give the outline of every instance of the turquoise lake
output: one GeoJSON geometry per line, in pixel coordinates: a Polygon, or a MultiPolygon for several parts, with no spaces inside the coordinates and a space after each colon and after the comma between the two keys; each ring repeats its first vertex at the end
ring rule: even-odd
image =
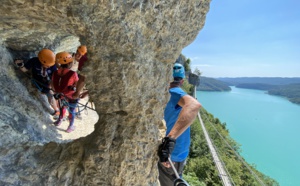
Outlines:
{"type": "Polygon", "coordinates": [[[197,91],[197,98],[204,108],[216,117],[220,119],[222,123],[226,123],[227,128],[230,132],[230,136],[241,145],[242,152],[241,154],[249,164],[255,164],[257,169],[263,173],[275,179],[282,186],[300,186],[300,106],[292,103],[286,99],[278,96],[267,95],[265,91],[246,89],[231,87],[233,91],[227,92],[215,92],[197,91]]]}

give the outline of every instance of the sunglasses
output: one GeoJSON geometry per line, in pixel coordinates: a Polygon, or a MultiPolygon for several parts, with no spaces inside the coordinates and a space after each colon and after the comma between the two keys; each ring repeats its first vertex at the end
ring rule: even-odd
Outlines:
{"type": "Polygon", "coordinates": [[[181,67],[173,67],[173,70],[181,69],[181,67]]]}

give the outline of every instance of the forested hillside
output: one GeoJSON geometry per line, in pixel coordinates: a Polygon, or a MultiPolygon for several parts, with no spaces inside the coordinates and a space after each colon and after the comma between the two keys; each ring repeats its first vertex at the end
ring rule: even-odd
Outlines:
{"type": "Polygon", "coordinates": [[[300,83],[300,79],[299,77],[291,78],[273,77],[240,77],[238,78],[215,78],[218,80],[225,82],[230,86],[235,86],[239,84],[243,84],[256,83],[274,85],[284,85],[291,84],[300,83]]]}
{"type": "Polygon", "coordinates": [[[268,94],[282,96],[287,97],[289,100],[290,101],[297,104],[300,104],[300,83],[298,84],[282,85],[283,86],[276,87],[268,91],[268,94]]]}
{"type": "Polygon", "coordinates": [[[200,84],[197,88],[197,90],[202,91],[230,91],[231,89],[227,84],[221,81],[217,80],[213,78],[211,78],[200,76],[200,84]]]}
{"type": "Polygon", "coordinates": [[[278,85],[263,84],[261,83],[242,83],[244,84],[239,84],[235,86],[238,88],[254,89],[261,90],[269,90],[277,87],[278,85]]]}
{"type": "Polygon", "coordinates": [[[255,89],[260,90],[264,90],[268,91],[268,94],[286,97],[290,101],[297,104],[300,104],[300,78],[216,78],[221,81],[222,81],[228,85],[231,86],[235,86],[239,88],[255,89]]]}

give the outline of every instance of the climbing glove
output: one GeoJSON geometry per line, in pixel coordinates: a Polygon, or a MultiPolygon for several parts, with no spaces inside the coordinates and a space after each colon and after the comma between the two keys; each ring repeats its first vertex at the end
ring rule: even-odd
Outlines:
{"type": "Polygon", "coordinates": [[[76,91],[76,87],[74,86],[68,86],[68,90],[75,91],[76,91]]]}
{"type": "Polygon", "coordinates": [[[158,154],[160,161],[160,162],[164,162],[168,161],[169,156],[170,156],[174,149],[176,141],[176,139],[168,137],[164,137],[162,140],[162,144],[159,145],[158,150],[158,154]]]}
{"type": "Polygon", "coordinates": [[[18,59],[18,58],[14,60],[14,62],[17,66],[17,67],[21,68],[24,67],[24,63],[22,59],[18,59]]]}

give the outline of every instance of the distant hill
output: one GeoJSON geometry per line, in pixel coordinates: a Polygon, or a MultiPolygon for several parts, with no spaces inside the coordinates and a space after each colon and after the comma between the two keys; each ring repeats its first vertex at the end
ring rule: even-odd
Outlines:
{"type": "Polygon", "coordinates": [[[273,88],[275,88],[280,85],[261,84],[263,83],[244,83],[236,85],[237,88],[255,89],[260,90],[269,90],[273,88]]]}
{"type": "Polygon", "coordinates": [[[300,83],[298,84],[292,84],[279,86],[275,88],[269,90],[268,93],[268,94],[282,96],[287,97],[289,100],[290,101],[297,104],[300,104],[300,83]]]}
{"type": "Polygon", "coordinates": [[[222,81],[226,83],[230,86],[235,86],[241,84],[250,84],[248,83],[257,84],[255,83],[274,85],[283,85],[300,83],[300,79],[299,77],[293,78],[272,77],[239,77],[237,78],[215,78],[218,80],[222,81]]]}
{"type": "Polygon", "coordinates": [[[231,89],[227,84],[221,81],[217,80],[213,78],[211,78],[200,76],[200,84],[197,88],[197,90],[206,91],[230,91],[231,89]]]}
{"type": "Polygon", "coordinates": [[[228,85],[231,86],[235,86],[239,88],[255,89],[260,90],[264,90],[268,91],[268,94],[273,95],[282,96],[287,98],[292,102],[298,104],[300,104],[300,78],[281,78],[277,77],[273,78],[257,77],[250,78],[244,77],[240,77],[242,78],[215,78],[218,80],[222,81],[228,85]]]}

